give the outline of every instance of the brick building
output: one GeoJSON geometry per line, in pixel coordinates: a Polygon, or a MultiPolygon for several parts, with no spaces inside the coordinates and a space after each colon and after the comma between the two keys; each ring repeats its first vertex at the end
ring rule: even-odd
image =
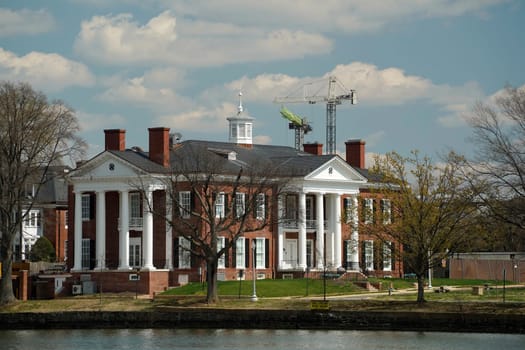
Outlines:
{"type": "MultiPolygon", "coordinates": [[[[369,190],[375,184],[364,166],[365,143],[359,139],[346,142],[346,160],[338,155],[323,155],[321,144],[305,144],[303,152],[290,147],[252,144],[252,118],[244,114],[241,108],[236,116],[229,118],[229,142],[189,141],[174,143],[167,128],[149,128],[149,153],[136,147],[126,148],[125,130],[115,129],[105,130],[105,150],[91,159],[79,165],[69,176],[70,184],[69,217],[72,224],[69,231],[68,264],[76,279],[87,278],[103,285],[105,291],[132,291],[139,287],[141,293],[152,293],[174,285],[203,279],[203,262],[193,258],[185,245],[190,244],[176,232],[181,225],[167,225],[164,218],[189,209],[191,205],[191,192],[179,194],[187,199],[187,209],[182,198],[174,211],[167,192],[165,180],[170,178],[175,160],[202,155],[219,162],[225,177],[237,174],[240,168],[264,161],[280,169],[281,175],[288,175],[289,181],[279,195],[260,196],[260,201],[272,201],[272,210],[264,212],[262,204],[256,218],[270,219],[271,224],[256,232],[248,232],[238,239],[219,262],[218,279],[230,280],[239,278],[242,270],[246,279],[254,278],[250,274],[254,263],[257,278],[279,278],[284,275],[302,277],[308,271],[314,273],[328,269],[333,271],[395,276],[401,275],[401,264],[393,259],[390,251],[395,244],[381,243],[381,248],[371,237],[360,237],[358,227],[361,204],[372,210],[390,211],[388,200],[375,198],[369,190]]],[[[233,198],[226,181],[222,199],[215,201],[215,211],[219,216],[221,203],[244,198],[233,198]]],[[[182,215],[175,220],[188,220],[182,215]]]]}

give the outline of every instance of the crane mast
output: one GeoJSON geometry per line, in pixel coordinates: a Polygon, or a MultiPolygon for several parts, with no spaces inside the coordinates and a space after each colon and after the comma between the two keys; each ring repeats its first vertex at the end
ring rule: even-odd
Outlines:
{"type": "Polygon", "coordinates": [[[345,100],[349,100],[351,104],[357,104],[357,95],[355,90],[347,90],[339,80],[333,75],[328,78],[328,88],[325,95],[322,93],[322,85],[326,83],[326,79],[305,84],[298,89],[292,91],[289,95],[275,98],[273,103],[305,103],[314,104],[318,102],[326,102],[326,140],[327,154],[336,154],[336,106],[340,104],[345,100]],[[313,92],[307,91],[309,87],[314,88],[319,86],[319,82],[321,82],[321,87],[313,92]],[[304,90],[302,95],[296,93],[300,89],[304,90]]]}
{"type": "Polygon", "coordinates": [[[283,106],[280,111],[282,117],[290,121],[289,125],[289,129],[294,129],[295,133],[295,150],[301,151],[303,147],[304,141],[304,135],[313,130],[307,121],[306,118],[302,118],[295,114],[290,111],[283,106]]]}

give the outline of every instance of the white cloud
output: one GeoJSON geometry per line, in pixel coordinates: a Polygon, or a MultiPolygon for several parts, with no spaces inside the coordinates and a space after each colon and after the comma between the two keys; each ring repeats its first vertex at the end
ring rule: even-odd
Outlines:
{"type": "Polygon", "coordinates": [[[13,53],[0,48],[0,78],[6,80],[13,80],[26,81],[36,88],[48,91],[58,91],[70,86],[90,86],[94,84],[95,78],[89,70],[84,64],[70,60],[60,55],[52,53],[31,52],[26,55],[20,57],[13,53]]]}
{"type": "Polygon", "coordinates": [[[83,132],[105,129],[110,128],[121,128],[125,123],[125,119],[123,116],[116,114],[107,115],[105,114],[96,114],[79,111],[77,111],[76,115],[80,125],[80,131],[83,132]]]}
{"type": "Polygon", "coordinates": [[[177,20],[170,11],[165,11],[144,25],[137,23],[130,14],[121,14],[113,16],[96,16],[87,21],[82,21],[81,30],[76,39],[74,46],[77,53],[90,60],[107,64],[135,64],[166,63],[187,66],[214,66],[242,62],[257,62],[284,59],[299,58],[309,55],[329,52],[332,48],[332,41],[319,34],[314,34],[299,30],[280,29],[276,30],[263,30],[249,26],[243,27],[230,24],[211,21],[199,21],[177,20]]]}
{"type": "Polygon", "coordinates": [[[234,104],[228,103],[222,103],[221,105],[215,108],[208,108],[204,107],[194,108],[185,112],[174,114],[169,114],[163,115],[154,119],[155,124],[163,125],[177,131],[194,131],[201,132],[205,131],[210,132],[219,132],[223,133],[227,128],[228,123],[226,118],[235,115],[237,108],[234,104]]]}
{"type": "Polygon", "coordinates": [[[52,15],[46,10],[32,10],[26,9],[16,10],[12,10],[4,8],[0,8],[0,37],[4,37],[16,35],[33,35],[51,31],[55,26],[55,21],[52,15]]]}
{"type": "Polygon", "coordinates": [[[262,28],[271,28],[280,27],[285,23],[288,29],[306,29],[316,32],[340,32],[360,34],[364,32],[371,32],[381,30],[399,23],[430,18],[446,18],[472,14],[484,16],[491,7],[508,0],[423,0],[419,1],[407,0],[374,1],[360,0],[301,0],[300,4],[294,1],[268,0],[264,1],[254,0],[226,0],[218,1],[198,0],[164,1],[165,6],[171,6],[177,14],[202,18],[202,20],[214,21],[217,17],[240,26],[254,26],[262,28]]]}
{"type": "Polygon", "coordinates": [[[254,137],[253,138],[253,143],[257,144],[261,144],[268,145],[272,144],[272,140],[271,136],[265,135],[258,135],[254,137]]]}

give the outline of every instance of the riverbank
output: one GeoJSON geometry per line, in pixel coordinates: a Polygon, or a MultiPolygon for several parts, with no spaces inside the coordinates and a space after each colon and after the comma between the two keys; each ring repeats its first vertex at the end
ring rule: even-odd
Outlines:
{"type": "Polygon", "coordinates": [[[35,313],[31,312],[15,313],[0,313],[0,323],[3,329],[51,329],[160,328],[272,329],[378,330],[417,331],[471,332],[482,333],[525,333],[525,314],[471,313],[452,312],[390,311],[340,311],[328,310],[322,311],[300,310],[261,310],[202,308],[164,308],[164,309],[139,312],[135,311],[78,311],[35,313]]]}

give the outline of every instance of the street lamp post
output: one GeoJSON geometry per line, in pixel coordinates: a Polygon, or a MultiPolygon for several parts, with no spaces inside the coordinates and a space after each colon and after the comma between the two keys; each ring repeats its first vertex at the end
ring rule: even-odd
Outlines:
{"type": "Polygon", "coordinates": [[[255,269],[256,261],[256,241],[254,238],[252,241],[252,267],[253,287],[253,293],[250,300],[254,302],[258,300],[256,292],[256,267],[255,269]]]}

